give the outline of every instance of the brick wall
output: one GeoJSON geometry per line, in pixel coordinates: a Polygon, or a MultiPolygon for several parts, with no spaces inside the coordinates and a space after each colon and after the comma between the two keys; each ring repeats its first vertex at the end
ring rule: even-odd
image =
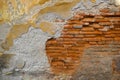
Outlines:
{"type": "MultiPolygon", "coordinates": [[[[64,28],[60,37],[56,39],[50,39],[47,43],[46,51],[48,56],[49,62],[50,62],[52,71],[56,73],[64,73],[71,74],[77,71],[79,67],[82,60],[81,60],[83,57],[85,61],[86,60],[90,61],[92,58],[88,56],[92,54],[96,55],[104,57],[113,56],[113,57],[120,54],[119,52],[120,50],[120,12],[109,12],[109,10],[108,9],[99,10],[101,11],[101,14],[99,15],[88,14],[82,13],[78,13],[70,19],[67,22],[64,26],[64,28]],[[87,54],[87,57],[83,56],[88,51],[89,53],[90,54],[87,54]]],[[[114,63],[113,70],[114,73],[115,64],[115,60],[113,60],[113,65],[114,63]]],[[[120,72],[120,70],[116,70],[118,71],[120,72]]]]}

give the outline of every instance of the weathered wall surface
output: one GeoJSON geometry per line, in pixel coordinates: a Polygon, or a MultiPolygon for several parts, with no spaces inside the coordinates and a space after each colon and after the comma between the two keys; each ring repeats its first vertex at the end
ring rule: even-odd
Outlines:
{"type": "Polygon", "coordinates": [[[4,62],[0,62],[1,70],[0,80],[5,80],[3,79],[10,80],[30,80],[28,79],[37,80],[70,80],[70,78],[74,80],[94,80],[92,79],[101,80],[111,80],[109,79],[115,80],[119,79],[120,75],[119,66],[119,47],[120,33],[119,29],[120,25],[119,23],[120,21],[119,16],[120,18],[120,4],[119,0],[31,0],[0,0],[0,6],[1,4],[0,11],[0,58],[4,62]]]}

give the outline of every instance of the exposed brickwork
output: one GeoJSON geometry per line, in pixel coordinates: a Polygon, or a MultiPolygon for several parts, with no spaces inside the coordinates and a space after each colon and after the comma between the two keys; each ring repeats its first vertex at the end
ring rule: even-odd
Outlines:
{"type": "MultiPolygon", "coordinates": [[[[88,51],[92,53],[92,54],[96,54],[100,56],[110,56],[114,55],[115,56],[120,54],[119,52],[120,50],[120,12],[116,12],[112,13],[107,9],[103,9],[102,11],[101,9],[101,14],[99,15],[86,14],[82,13],[77,14],[67,22],[63,29],[61,37],[57,39],[52,39],[47,42],[47,45],[46,50],[53,72],[58,73],[66,73],[70,74],[77,70],[78,65],[80,65],[81,59],[82,57],[83,59],[83,54],[85,53],[86,49],[90,49],[86,51],[88,51]],[[115,42],[113,47],[110,47],[110,45],[114,42],[115,42]],[[114,47],[117,46],[117,48],[114,47]]],[[[88,57],[84,57],[85,60],[89,60],[93,58],[88,57]]]]}

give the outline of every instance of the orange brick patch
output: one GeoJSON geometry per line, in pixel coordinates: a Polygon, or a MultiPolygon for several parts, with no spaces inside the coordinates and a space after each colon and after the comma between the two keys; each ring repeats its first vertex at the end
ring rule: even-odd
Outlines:
{"type": "MultiPolygon", "coordinates": [[[[81,13],[77,14],[70,19],[68,21],[64,27],[63,31],[62,32],[61,37],[56,39],[52,39],[47,42],[46,50],[49,61],[50,62],[52,71],[57,74],[62,73],[72,74],[77,68],[77,67],[80,63],[81,58],[84,53],[84,51],[87,47],[94,46],[103,46],[103,48],[106,48],[111,42],[120,41],[120,12],[118,12],[110,13],[109,10],[105,9],[101,10],[102,13],[99,15],[94,15],[81,13]]],[[[99,50],[97,53],[105,55],[115,55],[119,54],[116,52],[118,51],[117,49],[115,54],[115,51],[107,52],[109,50],[99,50]]]]}

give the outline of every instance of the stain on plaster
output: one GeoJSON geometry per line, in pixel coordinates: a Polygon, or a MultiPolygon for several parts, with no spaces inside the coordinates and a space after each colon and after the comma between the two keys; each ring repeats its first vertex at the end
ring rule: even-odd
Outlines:
{"type": "Polygon", "coordinates": [[[46,32],[52,35],[56,34],[55,33],[55,29],[56,29],[55,25],[51,24],[53,23],[47,22],[41,22],[40,25],[40,29],[44,32],[46,32]]]}
{"type": "Polygon", "coordinates": [[[48,7],[45,8],[40,11],[40,14],[43,14],[51,12],[56,12],[58,14],[63,16],[64,17],[68,17],[72,15],[70,14],[69,14],[72,7],[76,5],[79,1],[80,0],[76,0],[68,1],[69,2],[62,0],[64,1],[58,1],[54,6],[48,7]]]}

